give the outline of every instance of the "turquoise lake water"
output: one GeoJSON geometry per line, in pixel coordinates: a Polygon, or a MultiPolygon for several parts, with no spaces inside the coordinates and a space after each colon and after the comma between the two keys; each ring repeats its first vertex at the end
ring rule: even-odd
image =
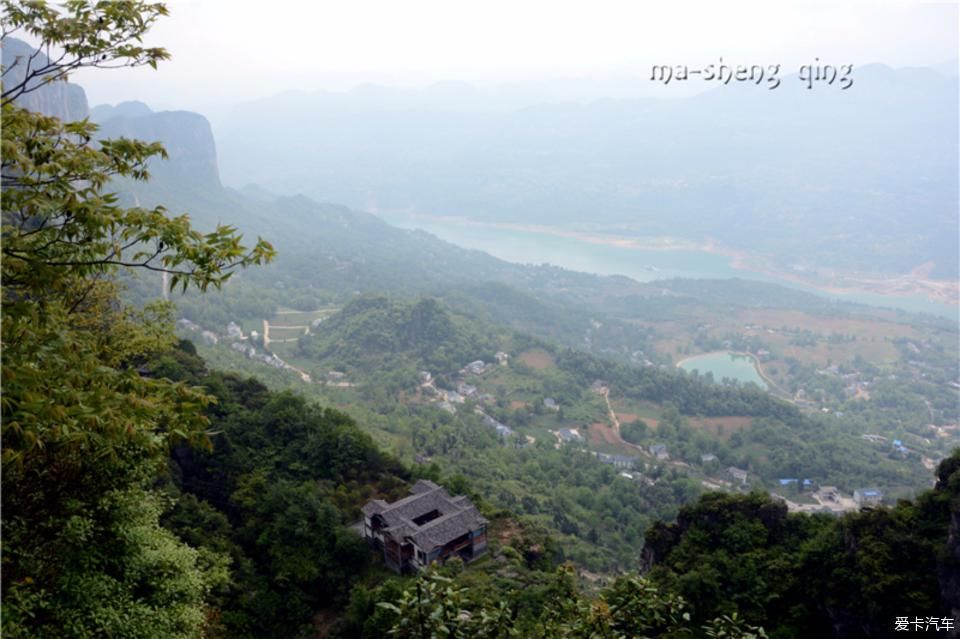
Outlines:
{"type": "Polygon", "coordinates": [[[691,372],[697,370],[701,376],[711,372],[716,383],[720,383],[724,378],[738,380],[743,383],[753,382],[765,390],[769,387],[758,372],[753,358],[729,352],[718,352],[692,357],[681,362],[679,367],[686,371],[691,372]]]}
{"type": "Polygon", "coordinates": [[[769,275],[732,267],[728,257],[698,250],[649,250],[606,245],[575,238],[555,236],[549,233],[472,225],[456,219],[430,220],[405,216],[379,213],[380,217],[389,223],[402,228],[424,230],[444,240],[465,248],[481,250],[501,259],[522,264],[550,264],[572,270],[603,275],[624,275],[643,282],[673,278],[739,278],[774,283],[833,299],[930,314],[958,320],[958,307],[939,303],[922,296],[888,296],[864,292],[850,293],[827,292],[769,275]]]}

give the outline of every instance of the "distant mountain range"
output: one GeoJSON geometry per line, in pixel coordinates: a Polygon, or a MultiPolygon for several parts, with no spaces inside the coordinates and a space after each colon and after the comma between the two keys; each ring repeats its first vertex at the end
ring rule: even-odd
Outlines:
{"type": "Polygon", "coordinates": [[[925,262],[935,261],[934,277],[957,278],[958,150],[957,77],[924,68],[895,69],[875,64],[854,69],[851,89],[820,85],[810,90],[794,76],[783,77],[779,89],[733,83],[693,97],[664,100],[643,99],[556,103],[511,108],[504,99],[493,109],[490,94],[452,83],[419,90],[366,87],[347,93],[291,93],[238,106],[217,115],[214,121],[225,183],[238,185],[254,182],[278,193],[299,193],[368,210],[407,210],[436,215],[461,215],[472,219],[585,227],[636,236],[670,235],[694,239],[713,238],[732,248],[766,254],[785,263],[879,272],[905,272],[925,262]]]}
{"type": "MultiPolygon", "coordinates": [[[[913,182],[857,150],[825,144],[785,142],[812,127],[806,120],[787,127],[775,119],[807,98],[801,89],[789,85],[756,98],[747,87],[728,87],[700,97],[673,101],[670,109],[657,101],[610,101],[583,105],[561,104],[501,112],[435,114],[418,105],[417,91],[402,91],[407,106],[390,111],[390,89],[364,89],[315,120],[316,130],[305,129],[299,144],[281,138],[259,150],[258,170],[270,174],[305,153],[312,156],[302,174],[318,176],[299,190],[319,197],[325,177],[343,171],[343,183],[332,188],[348,200],[352,181],[346,174],[367,175],[371,191],[434,166],[434,176],[400,186],[394,192],[440,197],[448,180],[493,181],[497,174],[469,170],[470,164],[510,156],[514,165],[500,169],[501,178],[511,174],[517,189],[447,189],[445,197],[504,199],[507,211],[520,207],[523,189],[531,199],[545,188],[543,171],[567,171],[575,157],[586,156],[582,177],[557,182],[553,223],[573,223],[583,218],[564,217],[607,157],[611,190],[593,189],[594,200],[673,198],[671,215],[614,224],[618,209],[590,209],[592,222],[614,226],[617,232],[702,232],[738,247],[759,241],[761,252],[792,245],[803,249],[796,262],[824,255],[836,261],[865,254],[888,266],[899,256],[906,266],[921,255],[936,261],[943,276],[950,276],[948,265],[956,258],[956,210],[943,186],[951,180],[936,171],[937,158],[917,156],[919,146],[949,148],[952,140],[936,132],[953,126],[942,121],[942,107],[928,95],[932,87],[955,87],[957,82],[924,69],[895,71],[876,66],[857,71],[858,90],[875,98],[876,112],[896,110],[913,114],[899,125],[912,131],[895,142],[904,148],[902,171],[914,175],[925,166],[932,176],[913,182]],[[756,129],[735,146],[723,147],[726,128],[702,135],[698,146],[705,154],[728,156],[711,176],[690,148],[689,134],[683,131],[651,131],[651,121],[688,121],[704,109],[734,130],[750,123],[756,129]],[[850,191],[866,190],[880,173],[887,176],[885,191],[862,196],[876,201],[876,211],[866,213],[856,201],[847,214],[815,221],[838,206],[827,197],[841,187],[835,179],[817,182],[820,166],[806,184],[802,165],[813,156],[851,178],[850,191]],[[652,172],[686,171],[682,158],[701,167],[697,180],[655,183],[648,190],[622,191],[625,183],[649,178],[614,172],[613,165],[641,162],[652,172]],[[319,142],[332,147],[344,145],[349,136],[367,136],[369,144],[345,159],[332,150],[325,154],[307,144],[338,119],[348,126],[341,135],[319,142]],[[773,204],[779,196],[771,186],[792,181],[797,202],[790,213],[762,215],[753,209],[761,191],[773,204]],[[604,134],[606,117],[610,129],[636,138],[646,130],[661,159],[626,153],[623,139],[604,134]],[[424,132],[433,116],[449,125],[457,121],[485,125],[488,138],[473,128],[434,130],[428,134],[437,144],[415,145],[415,136],[424,132]],[[928,185],[931,208],[906,217],[891,205],[919,192],[928,185]],[[779,138],[784,140],[780,161],[761,168],[748,152],[779,138]],[[443,155],[458,145],[466,154],[471,144],[479,156],[439,168],[443,155]],[[915,83],[922,99],[890,93],[889,82],[915,83]],[[753,179],[734,189],[728,176],[736,162],[753,179]],[[366,117],[381,123],[382,140],[357,128],[366,117]],[[697,217],[696,198],[712,201],[712,213],[697,217]],[[565,137],[570,146],[536,158],[536,148],[558,147],[565,137]],[[860,235],[827,232],[860,222],[860,235]],[[824,198],[824,209],[808,210],[801,205],[812,198],[824,198]],[[871,176],[854,176],[853,159],[862,155],[861,168],[871,176]],[[882,211],[890,216],[888,227],[872,222],[882,211]],[[402,163],[397,151],[405,146],[413,159],[402,163]],[[668,137],[677,140],[677,148],[663,153],[668,137]],[[620,156],[604,156],[604,148],[621,148],[620,156]],[[420,122],[420,131],[399,126],[403,122],[420,122]],[[900,191],[901,200],[891,201],[880,196],[900,191]],[[394,153],[383,158],[376,155],[378,145],[394,153]],[[918,122],[918,108],[930,116],[926,123],[918,122]],[[361,157],[370,160],[369,171],[358,165],[361,157]],[[840,250],[835,244],[849,242],[849,250],[840,250]],[[393,162],[395,171],[386,171],[384,162],[393,162]],[[765,173],[770,184],[755,181],[765,173]]],[[[88,108],[82,87],[61,81],[29,94],[35,107],[65,117],[89,117],[100,124],[103,137],[123,136],[163,142],[171,159],[151,163],[152,182],[124,185],[123,191],[143,204],[167,204],[173,212],[189,211],[203,229],[222,221],[276,241],[282,260],[309,287],[311,275],[333,269],[328,280],[344,290],[370,290],[374,282],[409,293],[494,281],[527,291],[562,293],[561,301],[582,303],[602,279],[558,269],[518,267],[478,252],[460,249],[426,234],[399,230],[368,214],[302,197],[282,197],[283,186],[223,189],[219,167],[247,161],[241,152],[219,152],[210,124],[203,115],[184,111],[155,112],[140,101],[88,108]]],[[[856,119],[845,94],[816,98],[807,106],[807,118],[825,123],[856,119]]],[[[247,141],[254,145],[268,130],[288,128],[307,114],[298,98],[288,102],[283,124],[270,117],[270,100],[260,106],[266,116],[251,124],[247,141]]],[[[817,298],[772,287],[759,295],[768,302],[791,299],[791,304],[818,305],[817,298]]],[[[624,295],[653,299],[675,284],[618,285],[624,295]]],[[[468,86],[450,85],[426,96],[470,94],[468,86]]],[[[4,47],[4,56],[30,53],[12,41],[4,47]]],[[[548,316],[548,308],[537,308],[537,318],[548,316]]],[[[873,155],[888,152],[889,141],[873,155]]]]}
{"type": "MultiPolygon", "coordinates": [[[[89,108],[82,87],[66,82],[51,83],[24,96],[23,105],[71,120],[89,116],[101,125],[104,136],[128,136],[164,142],[173,162],[155,162],[151,170],[158,178],[166,174],[184,187],[219,184],[221,172],[229,185],[257,184],[268,193],[297,194],[371,211],[406,211],[495,222],[532,223],[629,236],[666,236],[719,241],[723,246],[759,255],[783,266],[900,274],[932,261],[931,278],[958,278],[958,84],[955,61],[937,67],[898,69],[875,65],[855,69],[850,90],[820,85],[809,91],[795,76],[784,77],[778,89],[733,83],[693,97],[657,100],[648,98],[530,104],[535,99],[577,96],[576,85],[513,86],[487,91],[452,81],[417,90],[364,86],[347,93],[291,93],[236,106],[215,116],[216,141],[206,117],[185,111],[155,112],[139,101],[89,108]]],[[[27,44],[8,37],[2,56],[13,80],[26,71],[32,51],[27,44]]]]}

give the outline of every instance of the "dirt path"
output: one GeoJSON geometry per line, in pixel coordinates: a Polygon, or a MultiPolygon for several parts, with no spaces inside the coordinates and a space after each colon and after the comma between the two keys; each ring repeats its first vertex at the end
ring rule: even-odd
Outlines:
{"type": "Polygon", "coordinates": [[[633,444],[622,439],[620,432],[620,423],[618,417],[613,409],[609,399],[609,389],[605,389],[602,395],[606,403],[608,410],[608,414],[612,427],[612,431],[617,444],[623,445],[636,450],[645,455],[648,453],[640,446],[633,444]]]}
{"type": "Polygon", "coordinates": [[[620,437],[620,422],[613,409],[609,399],[609,389],[605,389],[603,396],[608,409],[609,418],[613,427],[615,433],[620,437]]]}
{"type": "Polygon", "coordinates": [[[312,379],[310,375],[304,371],[300,369],[289,364],[285,363],[284,368],[295,372],[299,374],[302,380],[307,383],[311,383],[312,379]]]}

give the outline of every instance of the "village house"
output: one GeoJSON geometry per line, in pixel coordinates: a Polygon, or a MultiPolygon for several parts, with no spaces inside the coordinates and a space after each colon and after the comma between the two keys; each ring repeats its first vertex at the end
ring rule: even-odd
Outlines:
{"type": "Polygon", "coordinates": [[[508,362],[509,358],[509,354],[499,351],[495,354],[495,358],[501,366],[506,366],[508,362]]]}
{"type": "Polygon", "coordinates": [[[282,369],[286,367],[286,363],[280,358],[274,354],[270,353],[266,354],[257,354],[251,355],[252,358],[278,369],[282,369]]]}
{"type": "Polygon", "coordinates": [[[245,355],[248,357],[252,357],[256,352],[255,348],[244,343],[240,342],[235,342],[231,344],[231,348],[236,351],[245,355]]]}
{"type": "Polygon", "coordinates": [[[176,326],[181,329],[193,331],[196,331],[200,329],[199,325],[185,318],[181,318],[176,321],[176,326]]]}
{"type": "Polygon", "coordinates": [[[473,385],[468,384],[464,382],[460,382],[457,387],[457,392],[461,395],[468,398],[475,396],[477,393],[477,387],[473,385]]]}
{"type": "Polygon", "coordinates": [[[231,339],[236,339],[241,340],[246,339],[241,328],[235,322],[231,321],[227,327],[227,337],[231,339]]]}
{"type": "Polygon", "coordinates": [[[500,437],[504,438],[513,434],[513,430],[495,419],[489,415],[483,414],[483,421],[484,425],[495,429],[500,437]]]}
{"type": "Polygon", "coordinates": [[[543,400],[543,405],[548,409],[556,411],[559,410],[559,406],[554,398],[548,397],[543,400]]]}
{"type": "Polygon", "coordinates": [[[410,490],[410,495],[390,504],[382,500],[373,500],[363,507],[363,536],[375,547],[382,550],[385,564],[398,573],[415,572],[435,562],[443,562],[455,555],[468,562],[484,554],[487,547],[486,528],[488,522],[465,496],[451,497],[443,488],[428,480],[420,479],[410,490]]]}
{"type": "Polygon", "coordinates": [[[821,500],[826,501],[839,502],[840,498],[840,492],[838,488],[831,486],[821,486],[817,493],[817,495],[821,500]]]}
{"type": "Polygon", "coordinates": [[[605,464],[612,465],[617,468],[626,469],[632,469],[636,463],[636,458],[630,456],[610,454],[596,452],[595,455],[600,462],[605,464]]]}
{"type": "Polygon", "coordinates": [[[461,404],[465,402],[465,398],[459,393],[455,391],[445,390],[441,390],[440,393],[444,397],[446,401],[452,404],[461,404]]]}
{"type": "Polygon", "coordinates": [[[732,466],[727,469],[727,470],[730,475],[736,480],[743,484],[747,482],[748,475],[748,471],[732,466]]]}
{"type": "Polygon", "coordinates": [[[576,429],[564,428],[557,432],[558,437],[565,443],[581,442],[585,439],[576,429]]]}
{"type": "Polygon", "coordinates": [[[467,373],[471,373],[475,374],[480,375],[484,373],[486,369],[485,363],[481,360],[477,360],[468,364],[461,372],[467,373]]]}
{"type": "Polygon", "coordinates": [[[876,506],[882,504],[883,495],[881,491],[874,488],[868,489],[858,489],[854,491],[854,499],[858,507],[876,506]]]}
{"type": "Polygon", "coordinates": [[[669,459],[669,455],[665,444],[655,444],[650,446],[650,453],[654,456],[659,460],[665,460],[669,459]]]}

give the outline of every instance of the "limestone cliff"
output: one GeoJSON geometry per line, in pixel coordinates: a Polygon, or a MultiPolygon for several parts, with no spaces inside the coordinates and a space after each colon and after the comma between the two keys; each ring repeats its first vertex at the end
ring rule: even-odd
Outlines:
{"type": "Polygon", "coordinates": [[[28,90],[17,99],[17,104],[32,111],[36,111],[68,121],[80,120],[90,115],[85,91],[78,85],[65,81],[50,81],[42,75],[30,77],[34,72],[42,69],[49,64],[49,58],[42,52],[38,52],[31,46],[20,40],[9,37],[3,41],[2,52],[2,62],[5,73],[3,80],[4,87],[8,89],[22,83],[25,78],[29,78],[27,86],[28,90]]]}

